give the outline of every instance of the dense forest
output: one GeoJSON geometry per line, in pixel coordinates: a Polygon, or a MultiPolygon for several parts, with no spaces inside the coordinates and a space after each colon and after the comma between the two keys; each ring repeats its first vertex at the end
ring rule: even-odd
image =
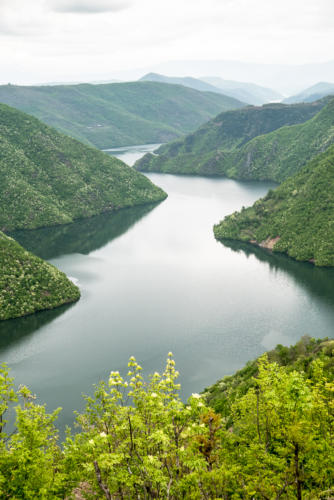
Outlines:
{"type": "Polygon", "coordinates": [[[11,238],[0,232],[0,320],[4,320],[30,314],[43,309],[52,309],[64,304],[76,301],[80,296],[79,289],[61,272],[53,266],[27,251],[11,238]]]}
{"type": "Polygon", "coordinates": [[[163,200],[167,195],[144,175],[140,174],[119,160],[64,135],[33,117],[8,106],[0,104],[0,145],[1,149],[0,168],[0,228],[4,231],[19,229],[30,229],[68,223],[74,220],[125,207],[129,207],[163,200]]]}
{"type": "Polygon", "coordinates": [[[311,261],[320,266],[334,266],[334,249],[333,245],[334,237],[334,146],[333,146],[310,162],[296,175],[288,179],[274,190],[270,190],[266,197],[256,201],[252,207],[244,209],[227,217],[219,224],[214,227],[215,237],[220,240],[231,239],[246,241],[278,251],[286,253],[297,260],[306,261],[311,261]]]}
{"type": "Polygon", "coordinates": [[[162,146],[153,154],[147,154],[135,164],[139,171],[151,171],[178,174],[213,175],[225,176],[241,180],[271,180],[279,182],[294,174],[310,159],[322,152],[334,142],[333,128],[334,112],[334,100],[325,98],[314,103],[289,105],[279,104],[271,104],[260,107],[250,107],[222,113],[193,133],[180,140],[162,146]]]}
{"type": "Polygon", "coordinates": [[[185,405],[180,399],[175,363],[170,352],[162,375],[156,372],[146,382],[141,375],[141,367],[133,357],[129,359],[127,376],[112,371],[107,382],[102,381],[96,387],[93,395],[86,397],[86,410],[77,416],[77,431],[73,434],[69,429],[65,442],[60,445],[55,424],[60,408],[49,414],[25,386],[15,390],[6,366],[2,365],[0,380],[0,493],[2,498],[49,499],[123,499],[127,498],[210,499],[296,499],[332,499],[334,478],[333,415],[333,341],[304,338],[291,349],[282,346],[252,362],[233,376],[225,378],[203,394],[193,394],[185,405]]]}
{"type": "MultiPolygon", "coordinates": [[[[115,212],[122,208],[145,204],[145,211],[152,207],[152,203],[163,200],[167,195],[147,178],[132,169],[119,160],[61,134],[33,117],[6,105],[0,104],[0,228],[4,231],[52,226],[70,223],[75,220],[106,212],[115,212]]],[[[80,295],[79,289],[62,273],[52,266],[24,249],[12,239],[0,232],[0,261],[1,265],[0,288],[0,321],[34,313],[40,310],[51,309],[78,299],[80,295]]],[[[144,212],[140,206],[138,213],[144,212]]]]}

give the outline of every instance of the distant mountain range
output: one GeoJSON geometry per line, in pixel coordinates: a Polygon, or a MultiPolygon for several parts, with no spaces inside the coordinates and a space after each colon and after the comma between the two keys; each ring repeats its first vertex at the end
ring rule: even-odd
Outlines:
{"type": "Polygon", "coordinates": [[[232,96],[242,101],[255,105],[261,105],[266,103],[282,101],[283,97],[282,94],[270,88],[263,87],[254,83],[244,82],[240,82],[229,80],[225,80],[218,77],[204,77],[201,79],[220,89],[225,95],[232,96]]]}
{"type": "Polygon", "coordinates": [[[307,64],[293,65],[279,64],[248,63],[239,61],[223,60],[189,60],[171,61],[149,66],[112,74],[111,77],[119,78],[122,80],[135,80],[147,73],[155,73],[168,75],[172,75],[176,77],[187,75],[201,79],[205,75],[217,76],[225,80],[229,80],[241,82],[253,82],[259,85],[273,89],[286,96],[295,94],[308,87],[315,84],[320,81],[334,82],[334,59],[330,61],[307,64]]]}
{"type": "Polygon", "coordinates": [[[222,113],[186,137],[162,146],[152,154],[148,153],[135,164],[135,168],[141,171],[160,172],[177,174],[220,175],[237,179],[281,181],[292,175],[311,158],[324,150],[334,142],[334,99],[325,98],[314,103],[301,103],[292,105],[280,104],[270,104],[259,107],[252,106],[222,113]]]}
{"type": "Polygon", "coordinates": [[[291,96],[283,100],[283,102],[288,104],[292,103],[305,102],[313,102],[325,96],[330,95],[334,95],[334,83],[324,82],[320,82],[306,89],[298,94],[291,96]]]}
{"type": "Polygon", "coordinates": [[[259,105],[270,102],[282,100],[283,96],[274,90],[266,88],[250,83],[230,81],[215,77],[208,77],[199,79],[191,77],[171,77],[155,73],[148,73],[141,78],[140,81],[154,81],[181,85],[201,91],[207,91],[219,93],[239,100],[248,104],[259,105]]]}
{"type": "Polygon", "coordinates": [[[274,89],[286,97],[300,93],[304,89],[312,86],[319,82],[334,82],[334,59],[324,62],[300,64],[274,64],[246,62],[231,60],[221,60],[188,60],[168,61],[143,67],[132,68],[129,70],[104,72],[98,80],[89,82],[98,84],[113,82],[117,80],[124,82],[136,81],[144,75],[151,73],[181,77],[188,75],[196,79],[207,81],[215,86],[210,80],[217,77],[226,81],[245,82],[251,82],[265,88],[274,89]]]}
{"type": "Polygon", "coordinates": [[[33,115],[62,132],[84,142],[102,149],[114,147],[150,143],[160,143],[169,141],[192,131],[212,117],[222,111],[242,107],[244,103],[218,93],[204,92],[178,85],[168,85],[164,83],[143,81],[137,82],[91,85],[91,84],[44,86],[20,86],[8,85],[0,86],[0,101],[33,115]]]}
{"type": "Polygon", "coordinates": [[[221,90],[217,87],[199,79],[191,77],[172,77],[160,74],[154,73],[148,73],[139,79],[139,81],[152,81],[171,84],[180,85],[191,88],[201,91],[218,93],[222,94],[221,90]]]}

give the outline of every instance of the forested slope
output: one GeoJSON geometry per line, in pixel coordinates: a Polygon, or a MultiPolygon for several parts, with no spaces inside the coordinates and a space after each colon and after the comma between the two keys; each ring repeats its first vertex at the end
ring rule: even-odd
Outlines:
{"type": "Polygon", "coordinates": [[[80,294],[79,289],[61,272],[50,264],[35,256],[21,247],[16,241],[0,232],[0,320],[4,320],[30,314],[43,309],[52,309],[61,305],[72,302],[80,298],[80,294]]]}
{"type": "Polygon", "coordinates": [[[334,140],[334,100],[324,99],[315,103],[294,105],[272,104],[259,107],[249,107],[238,110],[222,113],[193,133],[180,140],[162,146],[153,154],[147,154],[136,163],[136,169],[143,171],[153,171],[179,174],[220,175],[238,179],[257,180],[269,180],[281,181],[294,173],[311,158],[328,147],[334,140]]]}
{"type": "Polygon", "coordinates": [[[83,144],[58,132],[35,118],[5,105],[0,106],[0,230],[29,229],[67,223],[77,219],[126,207],[154,202],[164,199],[166,194],[145,177],[115,158],[83,144]]]}
{"type": "Polygon", "coordinates": [[[305,261],[311,261],[320,266],[334,266],[334,145],[324,153],[318,156],[308,163],[299,173],[283,182],[278,188],[269,192],[265,198],[256,201],[253,206],[228,216],[213,228],[215,236],[218,240],[232,239],[246,241],[284,253],[298,260],[305,261]]]}

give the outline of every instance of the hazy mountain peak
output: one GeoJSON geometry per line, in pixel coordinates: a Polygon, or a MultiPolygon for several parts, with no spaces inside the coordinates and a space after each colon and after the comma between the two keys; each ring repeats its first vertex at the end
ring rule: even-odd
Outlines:
{"type": "Polygon", "coordinates": [[[326,82],[319,82],[305,89],[301,92],[295,95],[293,95],[284,100],[283,102],[288,104],[292,103],[305,102],[313,102],[322,98],[328,95],[334,95],[334,83],[326,82]]]}
{"type": "Polygon", "coordinates": [[[184,86],[194,88],[201,91],[209,91],[223,94],[249,104],[258,105],[274,101],[281,101],[283,96],[275,90],[252,83],[248,82],[242,82],[231,80],[226,80],[219,77],[207,77],[195,78],[190,76],[174,77],[163,75],[158,73],[150,72],[143,76],[140,80],[145,81],[155,81],[176,84],[180,84],[184,86]]]}

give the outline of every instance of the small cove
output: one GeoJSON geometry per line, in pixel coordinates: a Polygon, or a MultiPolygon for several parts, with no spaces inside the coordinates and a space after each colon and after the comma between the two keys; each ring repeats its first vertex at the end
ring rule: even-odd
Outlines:
{"type": "MultiPolygon", "coordinates": [[[[17,383],[27,384],[51,410],[59,406],[63,407],[59,422],[61,427],[73,423],[73,409],[82,409],[81,393],[90,393],[92,384],[107,376],[111,369],[125,372],[128,357],[134,354],[147,373],[161,370],[168,352],[173,351],[180,373],[184,398],[243,366],[249,360],[280,343],[292,345],[304,334],[318,337],[333,336],[334,304],[334,270],[316,268],[310,264],[297,263],[288,258],[242,244],[223,245],[215,241],[211,226],[228,214],[252,203],[273,186],[269,183],[241,183],[226,179],[149,174],[150,179],[168,193],[168,199],[153,207],[139,207],[80,221],[73,225],[16,233],[18,241],[77,280],[82,292],[82,299],[74,305],[20,319],[0,323],[0,359],[9,363],[17,383]]],[[[146,151],[156,149],[154,144],[108,151],[130,164],[146,151]]]]}

